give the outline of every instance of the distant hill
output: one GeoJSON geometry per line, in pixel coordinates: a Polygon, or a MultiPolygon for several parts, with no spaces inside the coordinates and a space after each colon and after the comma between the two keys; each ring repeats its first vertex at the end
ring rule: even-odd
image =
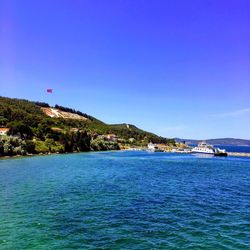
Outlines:
{"type": "Polygon", "coordinates": [[[145,138],[147,138],[148,143],[149,142],[151,141],[155,143],[165,143],[170,141],[172,144],[173,140],[174,139],[167,139],[163,137],[155,135],[155,134],[145,131],[139,128],[134,125],[128,124],[122,123],[124,124],[110,124],[109,126],[112,131],[119,136],[126,139],[132,138],[136,138],[140,140],[142,140],[145,138]]]}
{"type": "MultiPolygon", "coordinates": [[[[212,139],[204,140],[208,143],[213,145],[236,146],[250,146],[250,140],[243,139],[229,138],[220,138],[216,139],[212,139]]],[[[201,141],[204,141],[202,140],[185,139],[175,138],[176,142],[181,142],[185,141],[187,145],[188,144],[197,144],[201,141]]]]}

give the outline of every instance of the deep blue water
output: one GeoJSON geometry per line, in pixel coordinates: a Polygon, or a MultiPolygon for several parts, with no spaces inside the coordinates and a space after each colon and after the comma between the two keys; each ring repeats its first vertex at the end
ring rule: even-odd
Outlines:
{"type": "Polygon", "coordinates": [[[245,157],[208,157],[168,153],[126,152],[104,152],[100,153],[86,153],[0,160],[0,249],[153,249],[250,249],[250,158],[245,157]]]}
{"type": "Polygon", "coordinates": [[[215,147],[217,147],[221,148],[226,149],[227,152],[239,152],[250,153],[250,146],[222,146],[218,145],[220,146],[215,145],[215,147]]]}

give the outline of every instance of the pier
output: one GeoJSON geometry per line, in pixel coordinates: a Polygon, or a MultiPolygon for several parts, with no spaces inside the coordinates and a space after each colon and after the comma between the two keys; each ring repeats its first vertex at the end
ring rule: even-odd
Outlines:
{"type": "Polygon", "coordinates": [[[246,157],[250,157],[250,153],[238,152],[227,152],[228,154],[228,156],[235,156],[246,157]]]}

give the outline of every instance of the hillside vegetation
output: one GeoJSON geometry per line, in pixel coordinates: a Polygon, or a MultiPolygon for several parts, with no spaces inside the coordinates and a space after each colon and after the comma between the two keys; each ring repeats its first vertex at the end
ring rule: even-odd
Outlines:
{"type": "Polygon", "coordinates": [[[68,117],[76,117],[80,116],[85,119],[68,119],[61,117],[49,117],[41,108],[51,108],[48,103],[38,102],[34,102],[26,100],[0,97],[0,127],[5,127],[9,128],[7,136],[1,136],[0,141],[0,155],[6,155],[44,153],[57,152],[61,153],[66,152],[78,152],[94,150],[106,150],[119,149],[119,145],[131,144],[131,140],[136,145],[145,145],[150,141],[157,143],[173,143],[173,141],[142,130],[133,125],[121,124],[110,125],[80,111],[57,105],[54,108],[67,116],[68,111],[68,117]],[[106,134],[114,134],[117,138],[114,140],[107,139],[106,134]],[[77,113],[77,116],[72,115],[77,113]]]}

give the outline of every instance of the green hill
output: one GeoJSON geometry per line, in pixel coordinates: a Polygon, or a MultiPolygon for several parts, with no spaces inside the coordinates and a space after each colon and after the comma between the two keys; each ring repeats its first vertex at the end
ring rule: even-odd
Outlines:
{"type": "Polygon", "coordinates": [[[51,107],[46,103],[4,97],[0,97],[0,127],[5,127],[9,128],[7,137],[1,137],[0,144],[0,155],[6,155],[20,154],[20,152],[37,153],[62,152],[84,151],[95,150],[119,149],[119,145],[131,143],[131,137],[134,145],[145,145],[150,141],[157,143],[172,143],[172,141],[140,129],[133,125],[123,124],[107,124],[94,117],[79,111],[70,108],[57,105],[51,107]],[[116,134],[117,140],[109,140],[104,136],[108,134],[116,134]],[[58,117],[52,117],[55,112],[58,117]],[[20,148],[18,152],[15,152],[16,148],[20,148]]]}
{"type": "Polygon", "coordinates": [[[155,143],[166,143],[170,142],[170,140],[156,135],[152,133],[145,131],[136,127],[136,126],[129,124],[114,124],[110,125],[107,126],[109,126],[111,131],[123,138],[127,139],[132,138],[134,138],[138,140],[144,140],[146,137],[146,141],[149,142],[151,141],[155,143]]]}

